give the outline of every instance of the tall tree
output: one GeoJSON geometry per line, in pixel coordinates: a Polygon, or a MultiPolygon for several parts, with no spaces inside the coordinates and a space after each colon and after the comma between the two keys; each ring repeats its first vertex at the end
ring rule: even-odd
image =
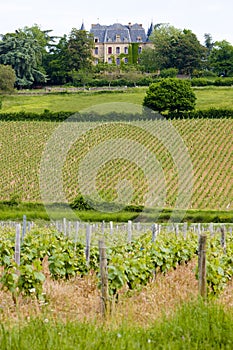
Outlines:
{"type": "Polygon", "coordinates": [[[67,47],[68,54],[68,58],[67,62],[69,71],[74,70],[78,71],[80,69],[90,69],[91,71],[92,66],[92,62],[93,58],[92,54],[92,50],[94,46],[93,35],[84,30],[79,30],[75,28],[73,28],[68,38],[68,49],[67,47]]]}
{"type": "Polygon", "coordinates": [[[233,47],[230,43],[225,40],[221,41],[215,42],[208,59],[210,67],[214,70],[213,71],[219,75],[228,76],[232,76],[233,74],[233,47]]]}
{"type": "Polygon", "coordinates": [[[195,69],[200,69],[205,55],[205,50],[198,40],[195,34],[190,30],[184,30],[180,35],[178,42],[175,49],[175,55],[174,66],[178,69],[180,73],[188,74],[192,74],[195,69]]]}
{"type": "Polygon", "coordinates": [[[30,86],[33,84],[42,83],[46,81],[46,77],[44,73],[41,68],[42,58],[41,47],[37,40],[23,31],[19,29],[14,33],[8,33],[2,36],[2,40],[0,42],[0,64],[11,65],[15,71],[16,77],[16,85],[22,87],[26,86],[30,86]]]}
{"type": "Polygon", "coordinates": [[[205,45],[207,52],[207,56],[209,56],[214,46],[214,44],[211,34],[207,33],[204,34],[205,41],[205,45]]]}
{"type": "Polygon", "coordinates": [[[67,36],[65,35],[62,37],[60,37],[59,42],[50,49],[48,54],[45,58],[45,64],[44,64],[46,71],[47,74],[51,83],[56,85],[63,84],[64,84],[69,81],[69,77],[68,64],[67,62],[68,58],[68,45],[67,36]]]}
{"type": "Polygon", "coordinates": [[[179,40],[181,34],[180,30],[168,24],[159,24],[155,26],[154,30],[152,33],[150,39],[154,45],[155,55],[155,59],[157,63],[159,69],[169,68],[174,67],[175,54],[174,50],[179,40]]]}
{"type": "Polygon", "coordinates": [[[50,53],[47,58],[47,72],[50,78],[52,83],[57,84],[63,84],[68,82],[72,82],[73,78],[79,70],[91,71],[93,66],[92,63],[93,58],[92,55],[92,50],[94,46],[93,36],[84,30],[80,30],[73,28],[69,35],[61,37],[57,45],[50,50],[50,53]]]}
{"type": "Polygon", "coordinates": [[[155,60],[160,68],[158,69],[176,68],[178,69],[180,73],[189,74],[195,69],[199,69],[201,66],[202,60],[204,53],[204,49],[198,40],[195,34],[190,30],[183,29],[183,31],[172,26],[168,24],[158,24],[155,28],[151,36],[151,39],[154,45],[154,54],[155,60]]]}
{"type": "Polygon", "coordinates": [[[147,72],[155,72],[159,69],[161,65],[157,62],[156,52],[154,48],[152,48],[148,47],[143,50],[142,51],[140,55],[139,64],[140,67],[142,71],[147,72]]]}

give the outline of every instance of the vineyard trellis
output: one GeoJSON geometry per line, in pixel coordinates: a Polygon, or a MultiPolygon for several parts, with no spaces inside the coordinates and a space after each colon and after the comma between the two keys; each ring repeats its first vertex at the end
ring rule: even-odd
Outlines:
{"type": "MultiPolygon", "coordinates": [[[[127,287],[128,291],[140,288],[155,278],[158,273],[165,273],[178,265],[187,263],[198,255],[198,238],[203,235],[208,236],[206,247],[206,259],[207,263],[206,270],[207,292],[208,296],[212,297],[219,294],[233,275],[233,259],[232,255],[233,247],[232,225],[208,224],[177,224],[165,225],[137,223],[130,222],[118,224],[100,223],[91,224],[80,222],[71,222],[65,219],[59,222],[47,223],[43,228],[31,223],[26,225],[27,230],[23,237],[22,232],[22,227],[19,223],[11,222],[2,222],[0,226],[1,285],[12,293],[13,299],[17,300],[18,293],[28,296],[37,297],[42,302],[47,298],[43,293],[43,285],[45,278],[43,271],[43,261],[47,256],[50,276],[56,280],[73,278],[77,275],[83,276],[92,271],[98,275],[100,269],[99,262],[100,257],[98,246],[100,239],[106,246],[108,285],[109,300],[115,300],[120,290],[127,287]],[[20,247],[20,260],[19,257],[19,245],[20,247]]],[[[198,278],[198,264],[195,272],[198,278]]]]}
{"type": "MultiPolygon", "coordinates": [[[[207,119],[177,120],[170,121],[181,136],[188,150],[192,163],[194,175],[194,182],[190,208],[205,209],[231,210],[233,206],[232,169],[233,165],[232,148],[232,137],[233,121],[229,119],[207,119]]],[[[0,171],[0,200],[8,200],[16,194],[20,200],[37,202],[41,200],[40,195],[39,180],[40,162],[45,144],[59,123],[41,122],[8,122],[0,121],[0,142],[1,146],[0,171]]],[[[63,170],[63,177],[64,187],[67,199],[70,202],[76,198],[80,191],[77,177],[79,164],[89,151],[96,147],[99,143],[116,138],[126,138],[130,141],[136,140],[156,156],[164,174],[166,186],[166,200],[164,206],[169,208],[174,206],[178,189],[178,170],[174,161],[163,143],[153,138],[145,131],[126,122],[104,123],[95,123],[96,128],[83,135],[70,149],[63,170]]],[[[139,166],[135,163],[122,159],[113,159],[98,170],[96,181],[97,190],[105,201],[115,200],[117,193],[117,185],[123,178],[130,182],[135,190],[130,204],[143,205],[145,199],[144,195],[148,188],[147,180],[139,166]]],[[[161,187],[161,183],[157,182],[154,186],[161,187]]],[[[56,189],[56,184],[54,184],[54,192],[56,189]]]]}

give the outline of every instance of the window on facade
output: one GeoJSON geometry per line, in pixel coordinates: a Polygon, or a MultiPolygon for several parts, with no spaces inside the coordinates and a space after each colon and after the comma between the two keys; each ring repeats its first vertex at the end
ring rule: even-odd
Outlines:
{"type": "Polygon", "coordinates": [[[98,55],[98,47],[95,47],[95,51],[94,49],[95,55],[98,55]]]}
{"type": "Polygon", "coordinates": [[[108,47],[108,54],[112,54],[112,47],[108,47]]]}
{"type": "Polygon", "coordinates": [[[124,53],[127,54],[128,54],[128,47],[124,47],[124,53]]]}
{"type": "Polygon", "coordinates": [[[120,54],[120,47],[116,47],[116,54],[120,54]]]}
{"type": "Polygon", "coordinates": [[[138,50],[139,55],[142,51],[142,47],[139,46],[138,49],[138,50]]]}
{"type": "Polygon", "coordinates": [[[128,58],[125,57],[124,60],[125,63],[128,63],[128,58]]]}
{"type": "Polygon", "coordinates": [[[94,63],[96,66],[99,62],[98,59],[95,59],[94,63]]]}
{"type": "Polygon", "coordinates": [[[118,56],[116,59],[116,64],[119,65],[120,65],[120,58],[118,56]]]}
{"type": "Polygon", "coordinates": [[[112,64],[112,58],[110,56],[108,59],[108,63],[111,64],[112,64]]]}

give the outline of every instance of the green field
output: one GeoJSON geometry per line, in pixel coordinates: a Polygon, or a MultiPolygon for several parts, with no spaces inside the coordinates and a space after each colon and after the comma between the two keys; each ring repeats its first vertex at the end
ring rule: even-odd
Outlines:
{"type": "MultiPolygon", "coordinates": [[[[1,112],[13,112],[26,111],[40,113],[47,109],[54,111],[79,111],[94,105],[102,103],[117,102],[126,102],[130,103],[141,104],[145,95],[147,88],[129,88],[127,90],[123,88],[120,92],[116,90],[114,93],[107,93],[101,94],[97,92],[90,91],[75,93],[62,93],[64,94],[49,93],[41,95],[33,95],[29,92],[27,95],[21,94],[3,96],[3,104],[1,112]]],[[[233,88],[229,87],[205,87],[201,88],[194,88],[197,99],[196,108],[199,109],[203,109],[212,107],[219,108],[232,108],[233,104],[233,88]]]]}

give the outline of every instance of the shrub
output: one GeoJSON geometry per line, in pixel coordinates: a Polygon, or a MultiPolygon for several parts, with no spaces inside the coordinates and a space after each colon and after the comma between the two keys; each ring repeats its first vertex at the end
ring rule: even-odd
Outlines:
{"type": "Polygon", "coordinates": [[[195,102],[196,98],[194,93],[191,87],[190,81],[173,78],[165,78],[156,83],[150,85],[143,102],[143,106],[147,107],[151,109],[160,113],[167,111],[172,112],[180,113],[181,112],[193,110],[195,106],[195,102]]]}
{"type": "Polygon", "coordinates": [[[174,68],[167,68],[169,69],[165,69],[161,70],[159,76],[162,78],[174,78],[176,77],[178,73],[178,69],[174,68]]]}
{"type": "Polygon", "coordinates": [[[205,86],[214,85],[214,81],[212,81],[206,78],[192,78],[191,81],[191,85],[194,86],[205,86]]]}
{"type": "Polygon", "coordinates": [[[0,67],[0,91],[10,93],[14,91],[14,86],[16,79],[16,77],[14,69],[9,65],[5,65],[1,64],[0,67]]]}

